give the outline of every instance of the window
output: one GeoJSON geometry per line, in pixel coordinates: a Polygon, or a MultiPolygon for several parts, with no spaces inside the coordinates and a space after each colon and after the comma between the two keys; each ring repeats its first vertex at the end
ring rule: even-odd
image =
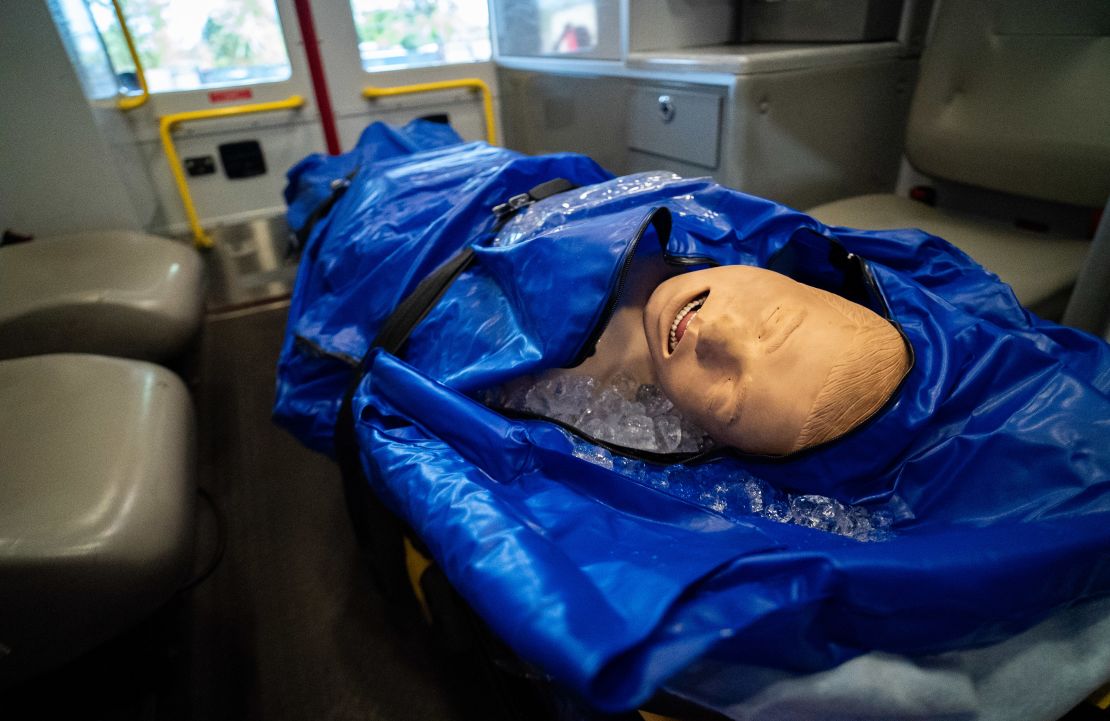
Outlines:
{"type": "Polygon", "coordinates": [[[48,4],[57,25],[67,53],[77,70],[80,82],[87,97],[91,99],[102,99],[116,96],[119,91],[119,84],[102,39],[93,21],[85,0],[50,0],[48,4]]]}
{"type": "MultiPolygon", "coordinates": [[[[502,56],[560,57],[617,60],[621,58],[621,3],[617,0],[493,0],[496,11],[498,47],[502,56]]],[[[686,0],[688,5],[694,0],[686,0]]]]}
{"type": "Polygon", "coordinates": [[[559,0],[552,2],[542,3],[540,11],[541,46],[553,54],[572,54],[587,53],[595,48],[598,34],[598,23],[596,3],[590,1],[559,0]]]}
{"type": "MultiPolygon", "coordinates": [[[[210,87],[285,80],[291,76],[291,69],[274,0],[120,0],[151,92],[187,91],[210,87]]],[[[84,3],[122,92],[135,92],[139,88],[133,63],[111,0],[56,0],[55,18],[64,36],[75,27],[85,27],[76,20],[84,3]]],[[[90,61],[79,54],[74,56],[83,74],[91,67],[90,61]]],[[[71,37],[66,44],[80,47],[71,37]]]]}
{"type": "Polygon", "coordinates": [[[487,61],[491,54],[487,0],[350,0],[359,42],[359,51],[363,67],[368,71],[386,70],[433,65],[487,61]]]}

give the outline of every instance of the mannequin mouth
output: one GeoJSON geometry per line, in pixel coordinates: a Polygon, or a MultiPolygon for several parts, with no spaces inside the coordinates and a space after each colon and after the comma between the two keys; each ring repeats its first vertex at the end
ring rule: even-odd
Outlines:
{"type": "Polygon", "coordinates": [[[670,325],[668,339],[668,352],[672,354],[681,340],[689,324],[703,305],[708,295],[707,292],[700,295],[681,307],[675,315],[670,325]]]}

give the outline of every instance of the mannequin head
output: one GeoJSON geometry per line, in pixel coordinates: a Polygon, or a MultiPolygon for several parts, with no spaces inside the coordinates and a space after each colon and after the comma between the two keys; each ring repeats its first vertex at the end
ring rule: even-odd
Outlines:
{"type": "Polygon", "coordinates": [[[716,441],[753,453],[780,455],[797,451],[843,435],[862,423],[885,403],[910,368],[907,349],[897,330],[874,312],[831,293],[802,284],[773,271],[747,266],[724,266],[674,276],[657,286],[644,309],[643,322],[655,376],[677,408],[708,431],[716,441]]]}

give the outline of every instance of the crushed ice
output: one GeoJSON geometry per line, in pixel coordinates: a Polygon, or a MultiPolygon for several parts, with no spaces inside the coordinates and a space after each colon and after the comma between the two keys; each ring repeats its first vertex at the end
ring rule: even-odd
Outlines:
{"type": "Polygon", "coordinates": [[[892,527],[896,522],[913,518],[913,513],[905,502],[895,497],[883,504],[871,507],[848,505],[834,499],[814,494],[795,495],[782,492],[762,480],[742,471],[733,471],[723,479],[719,473],[706,473],[698,468],[681,465],[661,466],[614,454],[582,439],[572,436],[575,456],[618,472],[636,482],[712,510],[727,517],[739,520],[756,516],[777,522],[811,528],[865,542],[883,541],[893,537],[892,527]]]}
{"type": "Polygon", "coordinates": [[[557,373],[543,376],[537,379],[527,378],[508,384],[493,393],[492,404],[514,410],[521,410],[561,421],[600,441],[638,450],[661,453],[691,453],[703,450],[713,444],[706,433],[683,416],[657,386],[639,383],[624,373],[616,373],[603,384],[588,376],[557,373]]]}
{"type": "MultiPolygon", "coordinates": [[[[813,494],[794,495],[782,492],[755,476],[736,470],[721,478],[721,474],[700,472],[699,468],[679,464],[663,466],[616,454],[572,434],[575,456],[621,474],[638,483],[736,519],[758,517],[777,522],[811,528],[866,542],[889,540],[893,523],[914,517],[908,506],[896,497],[881,505],[868,507],[847,505],[831,498],[813,494]]],[[[591,377],[554,372],[538,378],[527,376],[485,393],[486,403],[559,420],[593,438],[627,448],[664,453],[698,452],[714,444],[705,432],[683,417],[657,386],[638,383],[625,373],[615,374],[604,384],[591,377]]]]}

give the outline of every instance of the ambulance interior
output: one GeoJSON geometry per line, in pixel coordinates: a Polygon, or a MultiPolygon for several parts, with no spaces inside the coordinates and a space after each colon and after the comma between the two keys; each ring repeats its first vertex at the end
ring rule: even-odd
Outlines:
{"type": "MultiPolygon", "coordinates": [[[[511,639],[490,639],[464,605],[429,624],[427,605],[399,607],[380,593],[349,518],[338,465],[304,448],[270,421],[277,360],[300,256],[284,217],[285,172],[308,154],[347,152],[370,122],[446,121],[463,137],[530,154],[582,152],[616,175],[659,169],[700,177],[804,211],[828,225],[867,229],[920,228],[950,241],[1009,285],[1032,313],[1110,339],[1110,2],[1100,0],[297,0],[20,0],[0,9],[0,516],[0,717],[15,719],[562,719],[837,718],[1110,719],[1110,603],[1102,598],[1020,640],[960,658],[961,673],[913,684],[882,669],[815,678],[753,668],[751,702],[726,715],[662,693],[643,709],[606,714],[512,664],[511,639]]],[[[408,572],[416,581],[453,593],[428,559],[413,553],[408,572]]]]}

